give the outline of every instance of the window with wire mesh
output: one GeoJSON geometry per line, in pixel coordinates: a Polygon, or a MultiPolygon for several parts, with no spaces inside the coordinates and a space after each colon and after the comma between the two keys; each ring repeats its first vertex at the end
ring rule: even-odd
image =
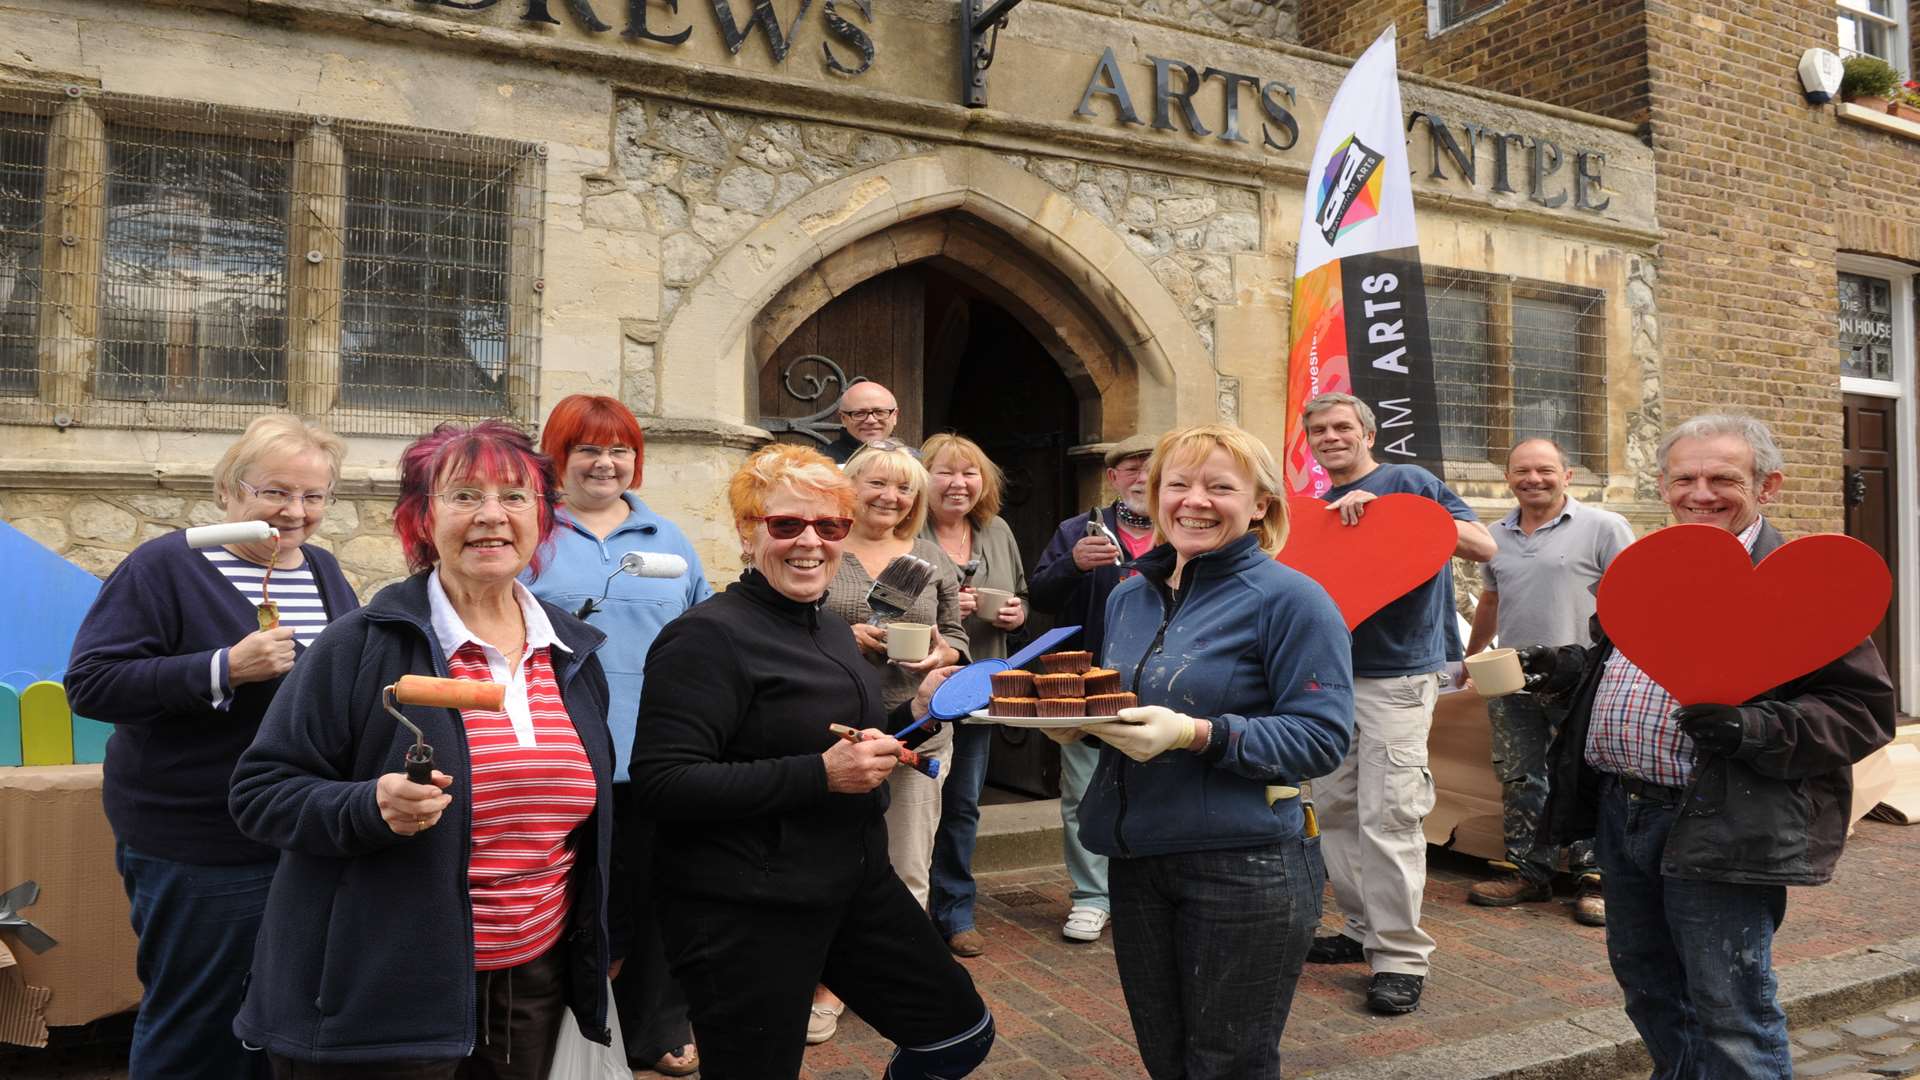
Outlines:
{"type": "Polygon", "coordinates": [[[278,405],[286,400],[285,366],[290,148],[287,144],[228,135],[112,125],[108,127],[105,250],[100,291],[100,370],[94,393],[102,399],[278,405]]]}
{"type": "Polygon", "coordinates": [[[36,351],[42,238],[39,223],[44,215],[46,147],[46,124],[42,117],[0,111],[0,394],[31,395],[37,388],[36,351]]]}
{"type": "Polygon", "coordinates": [[[343,397],[354,405],[394,408],[435,408],[464,415],[493,415],[507,411],[507,378],[515,328],[511,316],[512,214],[515,162],[401,157],[375,150],[349,154],[342,362],[343,397]]]}
{"type": "Polygon", "coordinates": [[[1430,33],[1435,33],[1452,27],[1502,6],[1507,0],[1429,0],[1429,11],[1430,33]]]}
{"type": "Polygon", "coordinates": [[[544,162],[536,144],[124,95],[50,93],[30,88],[0,88],[0,423],[70,422],[102,426],[238,430],[265,409],[288,408],[315,416],[343,434],[417,434],[442,419],[502,416],[529,422],[538,382],[538,295],[544,162]]]}
{"type": "Polygon", "coordinates": [[[1555,439],[1576,463],[1597,472],[1605,469],[1605,294],[1599,291],[1461,271],[1429,270],[1427,277],[1428,308],[1444,458],[1451,461],[1504,463],[1506,450],[1521,439],[1542,436],[1555,439]]]}

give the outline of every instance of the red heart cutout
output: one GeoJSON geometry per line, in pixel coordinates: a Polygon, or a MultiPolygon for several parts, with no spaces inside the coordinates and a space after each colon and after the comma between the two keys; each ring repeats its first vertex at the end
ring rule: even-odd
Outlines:
{"type": "Polygon", "coordinates": [[[1393,493],[1368,501],[1359,524],[1345,527],[1328,502],[1300,495],[1288,498],[1291,521],[1287,542],[1275,558],[1314,579],[1327,591],[1340,610],[1350,631],[1371,615],[1433,577],[1448,562],[1459,540],[1451,513],[1435,501],[1409,493],[1393,493]]]}
{"type": "Polygon", "coordinates": [[[1598,615],[1611,642],[1630,660],[1682,704],[1739,704],[1837,659],[1865,640],[1881,620],[1891,598],[1892,578],[1884,560],[1867,544],[1840,534],[1811,535],[1782,545],[1756,565],[1735,535],[1709,524],[1682,524],[1661,529],[1631,544],[1612,562],[1597,590],[1598,615]]]}

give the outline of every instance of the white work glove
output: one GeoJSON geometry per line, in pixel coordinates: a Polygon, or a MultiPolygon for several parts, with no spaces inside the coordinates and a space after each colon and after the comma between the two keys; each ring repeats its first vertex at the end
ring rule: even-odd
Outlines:
{"type": "Polygon", "coordinates": [[[1098,738],[1137,762],[1145,762],[1169,750],[1189,746],[1196,736],[1196,724],[1194,718],[1160,706],[1145,706],[1119,710],[1118,720],[1087,725],[1081,730],[1098,738]]]}

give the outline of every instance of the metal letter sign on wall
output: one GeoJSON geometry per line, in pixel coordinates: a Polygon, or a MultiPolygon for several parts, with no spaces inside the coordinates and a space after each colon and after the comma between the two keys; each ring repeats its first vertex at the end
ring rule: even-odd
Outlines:
{"type": "Polygon", "coordinates": [[[827,396],[827,405],[815,413],[797,418],[761,417],[758,425],[776,435],[789,432],[805,435],[823,444],[833,441],[842,432],[842,425],[826,419],[836,414],[840,396],[851,384],[841,368],[827,356],[807,353],[792,360],[782,373],[781,382],[788,395],[799,402],[815,402],[827,396]],[[810,372],[800,375],[807,392],[795,388],[794,377],[806,365],[816,365],[826,370],[824,377],[810,372]]]}

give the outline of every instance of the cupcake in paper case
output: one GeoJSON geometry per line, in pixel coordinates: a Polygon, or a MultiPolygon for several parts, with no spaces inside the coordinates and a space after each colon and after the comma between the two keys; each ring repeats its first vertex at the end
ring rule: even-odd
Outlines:
{"type": "Polygon", "coordinates": [[[1137,696],[1129,691],[1096,695],[1090,694],[1086,699],[1087,716],[1115,716],[1122,709],[1138,707],[1137,696]]]}
{"type": "Polygon", "coordinates": [[[1092,653],[1085,651],[1065,651],[1042,655],[1038,660],[1042,671],[1051,674],[1080,674],[1089,671],[1092,661],[1092,653]]]}
{"type": "Polygon", "coordinates": [[[988,715],[1002,717],[1032,718],[1038,716],[1037,709],[1038,699],[1032,696],[992,697],[988,715]]]}
{"type": "Polygon", "coordinates": [[[1058,673],[1036,675],[1033,681],[1039,698],[1083,698],[1085,694],[1082,676],[1075,674],[1058,673]]]}
{"type": "Polygon", "coordinates": [[[992,695],[996,698],[1029,698],[1037,696],[1034,684],[1034,673],[1024,669],[1010,669],[992,674],[992,695]]]}
{"type": "Polygon", "coordinates": [[[1083,675],[1085,691],[1088,697],[1117,693],[1122,690],[1121,680],[1118,672],[1112,669],[1092,668],[1083,675]]]}
{"type": "Polygon", "coordinates": [[[1082,697],[1043,697],[1037,700],[1037,716],[1043,718],[1078,718],[1086,715],[1087,700],[1082,697]]]}

